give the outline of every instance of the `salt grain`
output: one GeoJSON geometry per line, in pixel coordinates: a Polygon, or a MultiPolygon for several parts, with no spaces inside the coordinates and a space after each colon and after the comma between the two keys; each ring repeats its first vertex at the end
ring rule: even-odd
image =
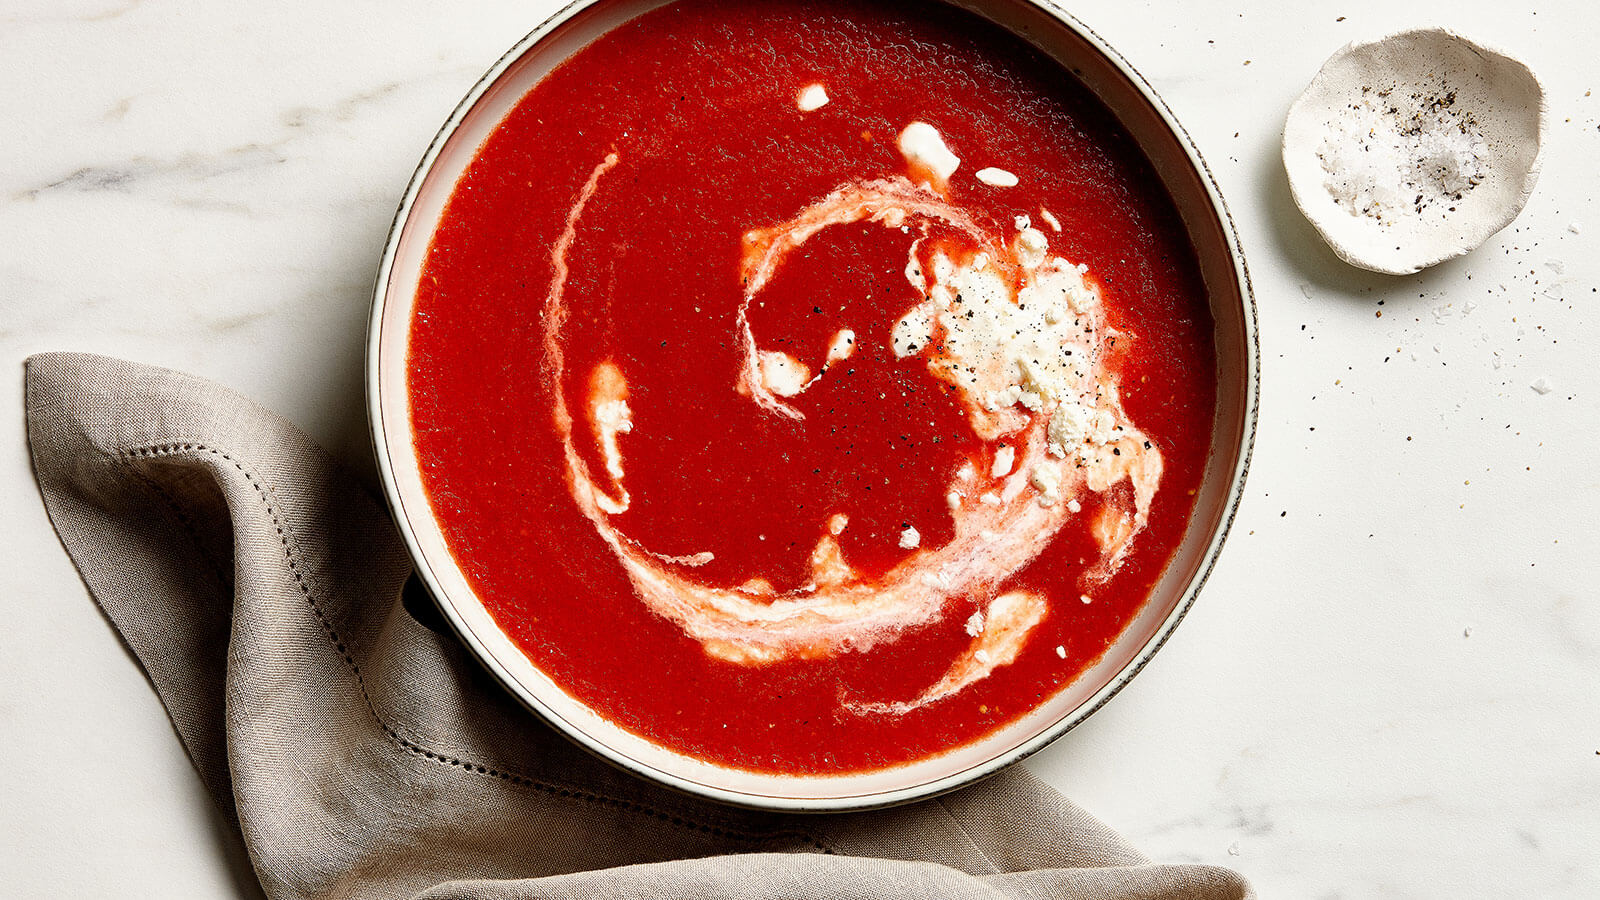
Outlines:
{"type": "Polygon", "coordinates": [[[1402,214],[1447,216],[1465,196],[1485,178],[1487,147],[1473,113],[1455,108],[1456,94],[1440,83],[1433,92],[1413,92],[1407,97],[1395,96],[1395,91],[1365,89],[1324,139],[1317,153],[1326,177],[1323,183],[1337,204],[1351,214],[1389,224],[1402,214]]]}

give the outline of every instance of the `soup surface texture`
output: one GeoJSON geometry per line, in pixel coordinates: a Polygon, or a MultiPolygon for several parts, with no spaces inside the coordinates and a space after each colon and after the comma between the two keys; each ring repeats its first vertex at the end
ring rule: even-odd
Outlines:
{"type": "Polygon", "coordinates": [[[426,257],[410,335],[408,393],[424,487],[456,561],[505,633],[559,686],[621,727],[690,757],[754,771],[824,774],[870,770],[917,760],[977,740],[1036,708],[1095,662],[1140,610],[1185,530],[1208,453],[1216,389],[1210,319],[1193,252],[1168,195],[1127,133],[1083,85],[1024,42],[967,13],[924,3],[682,0],[612,29],[545,77],[492,132],[455,188],[426,257]]]}

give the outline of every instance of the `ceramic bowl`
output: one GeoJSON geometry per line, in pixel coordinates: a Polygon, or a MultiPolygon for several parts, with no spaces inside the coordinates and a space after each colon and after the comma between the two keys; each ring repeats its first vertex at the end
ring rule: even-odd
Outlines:
{"type": "MultiPolygon", "coordinates": [[[[1338,256],[1354,266],[1387,274],[1409,274],[1474,250],[1517,217],[1536,184],[1547,117],[1543,88],[1531,70],[1517,59],[1440,27],[1397,32],[1372,41],[1351,43],[1331,56],[1289,111],[1283,135],[1283,158],[1295,202],[1338,256]],[[1353,146],[1351,123],[1361,114],[1357,108],[1374,102],[1396,110],[1403,129],[1432,115],[1434,122],[1467,123],[1476,143],[1474,170],[1482,176],[1466,192],[1419,210],[1408,204],[1385,210],[1381,218],[1353,211],[1354,204],[1337,200],[1329,184],[1345,182],[1367,161],[1353,146]],[[1444,116],[1428,105],[1449,101],[1444,116]]],[[[1404,165],[1395,168],[1394,178],[1407,177],[1404,165]]]]}
{"type": "Polygon", "coordinates": [[[398,210],[377,278],[368,347],[368,399],[372,431],[385,492],[418,571],[461,640],[504,687],[547,722],[590,751],[634,773],[681,791],[741,806],[798,811],[834,811],[891,805],[954,789],[1020,760],[1083,721],[1133,678],[1172,633],[1211,571],[1239,501],[1255,428],[1258,382],[1255,312],[1237,236],[1214,181],[1190,139],[1149,85],[1121,56],[1081,23],[1052,5],[1015,0],[962,4],[1033,42],[1099,95],[1141,144],[1179,208],[1201,264],[1214,318],[1219,372],[1213,447],[1187,533],[1140,615],[1093,668],[1021,719],[978,741],[933,757],[885,770],[830,776],[764,774],[718,766],[666,749],[603,718],[563,691],[501,632],[451,556],[422,488],[407,401],[407,341],[422,262],[450,191],[484,139],[523,94],[552,68],[598,35],[661,3],[636,0],[591,0],[572,4],[531,33],[496,63],[450,116],[420,163],[398,210]]]}

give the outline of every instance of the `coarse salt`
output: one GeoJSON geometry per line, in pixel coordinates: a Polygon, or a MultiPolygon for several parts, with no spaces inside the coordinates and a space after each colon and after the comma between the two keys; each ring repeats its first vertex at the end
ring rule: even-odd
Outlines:
{"type": "Polygon", "coordinates": [[[1456,93],[1441,82],[1431,88],[1401,96],[1398,91],[1364,88],[1359,99],[1349,104],[1340,121],[1332,125],[1317,152],[1325,174],[1324,185],[1336,203],[1351,214],[1390,224],[1401,215],[1442,217],[1454,212],[1459,202],[1485,178],[1487,146],[1473,113],[1456,107],[1456,93]]]}

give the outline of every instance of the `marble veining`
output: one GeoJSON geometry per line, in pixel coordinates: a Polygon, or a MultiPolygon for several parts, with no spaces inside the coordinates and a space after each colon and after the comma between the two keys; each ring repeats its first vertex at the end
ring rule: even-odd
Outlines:
{"type": "MultiPolygon", "coordinates": [[[[1169,643],[1127,689],[1080,728],[1026,764],[1159,859],[1236,866],[1268,897],[1600,897],[1600,489],[1593,450],[1600,439],[1600,326],[1600,206],[1592,161],[1600,156],[1600,111],[1588,4],[1561,1],[1535,10],[1477,0],[1137,4],[1084,0],[1071,8],[1146,73],[1208,156],[1241,229],[1260,305],[1264,374],[1262,425],[1245,503],[1209,586],[1169,643]],[[1276,149],[1285,111],[1324,57],[1347,41],[1434,21],[1508,47],[1529,61],[1547,86],[1552,122],[1541,183],[1520,219],[1469,256],[1402,279],[1355,270],[1336,260],[1294,208],[1276,149]]],[[[406,0],[381,6],[293,2],[257,8],[190,0],[10,0],[0,13],[0,355],[0,537],[9,565],[0,566],[0,729],[17,764],[0,769],[0,868],[15,895],[252,896],[250,867],[206,797],[145,681],[88,599],[49,528],[30,475],[21,428],[21,358],[47,348],[97,351],[190,370],[236,387],[300,424],[359,471],[372,471],[362,400],[362,354],[371,283],[396,202],[433,133],[481,72],[558,4],[555,0],[447,6],[406,0]]]]}

